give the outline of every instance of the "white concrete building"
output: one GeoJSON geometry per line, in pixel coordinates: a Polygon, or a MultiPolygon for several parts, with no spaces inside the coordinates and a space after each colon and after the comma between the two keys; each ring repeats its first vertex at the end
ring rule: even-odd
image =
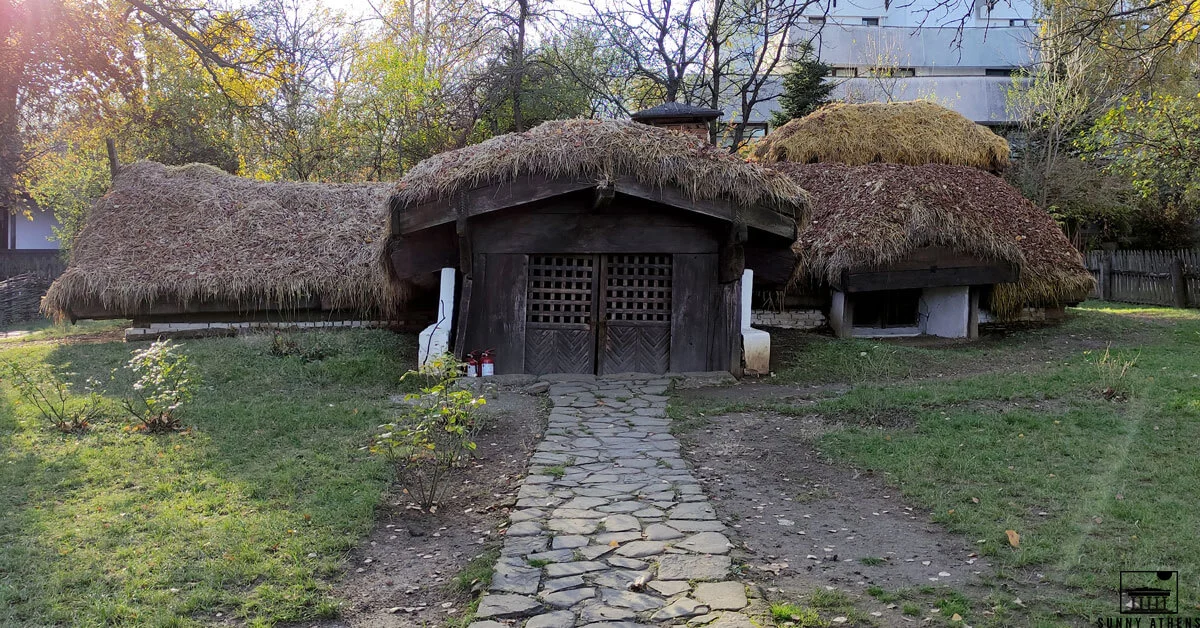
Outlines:
{"type": "MultiPolygon", "coordinates": [[[[948,107],[983,125],[1003,127],[1016,123],[1007,105],[1007,94],[1014,84],[1013,73],[1034,63],[1036,52],[1034,48],[1036,8],[1027,0],[1012,0],[1006,3],[979,1],[964,22],[961,4],[941,8],[936,0],[897,2],[890,0],[821,0],[807,10],[808,22],[795,28],[791,36],[793,42],[811,41],[818,58],[835,69],[829,80],[838,84],[832,97],[853,102],[878,102],[929,99],[948,107]]],[[[773,99],[756,106],[751,122],[765,122],[778,107],[773,99]]]]}
{"type": "Polygon", "coordinates": [[[6,235],[6,240],[0,250],[56,250],[60,248],[59,243],[53,232],[53,228],[59,225],[50,211],[35,210],[30,218],[23,214],[11,214],[7,216],[7,228],[3,230],[6,235]]]}

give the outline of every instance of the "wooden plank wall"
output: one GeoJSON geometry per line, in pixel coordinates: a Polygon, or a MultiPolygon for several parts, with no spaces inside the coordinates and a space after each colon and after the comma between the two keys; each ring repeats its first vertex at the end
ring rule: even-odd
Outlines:
{"type": "Polygon", "coordinates": [[[1092,251],[1085,256],[1085,264],[1098,282],[1091,297],[1104,300],[1175,307],[1200,307],[1200,251],[1192,250],[1173,251],[1092,251]]]}
{"type": "Polygon", "coordinates": [[[26,250],[17,249],[0,251],[0,280],[5,280],[19,275],[32,274],[39,277],[53,279],[58,277],[65,269],[66,265],[61,250],[26,250]]]}

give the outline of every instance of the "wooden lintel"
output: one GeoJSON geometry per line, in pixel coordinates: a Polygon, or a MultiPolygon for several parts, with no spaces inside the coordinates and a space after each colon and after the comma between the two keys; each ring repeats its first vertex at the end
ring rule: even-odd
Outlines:
{"type": "Polygon", "coordinates": [[[794,241],[796,234],[796,224],[794,220],[764,207],[738,207],[729,201],[691,198],[678,189],[670,186],[650,186],[625,177],[616,182],[616,192],[638,197],[731,222],[743,222],[750,227],[794,241]]]}
{"type": "Polygon", "coordinates": [[[480,187],[456,194],[453,199],[440,200],[404,208],[393,202],[393,234],[403,234],[455,221],[461,216],[472,217],[507,208],[591,188],[597,188],[595,208],[610,202],[613,194],[619,192],[731,222],[743,222],[753,229],[794,241],[797,229],[795,220],[763,206],[737,207],[730,201],[707,199],[694,199],[676,187],[646,185],[629,178],[622,178],[609,185],[598,185],[597,181],[578,178],[554,179],[543,176],[525,176],[508,182],[480,187]]]}
{"type": "Polygon", "coordinates": [[[406,233],[454,221],[459,217],[458,210],[461,206],[466,217],[471,217],[510,207],[590,188],[596,186],[596,182],[579,179],[552,179],[542,176],[527,176],[511,181],[477,188],[456,194],[454,198],[434,201],[408,208],[394,208],[394,223],[396,233],[406,233]]]}
{"type": "Polygon", "coordinates": [[[889,290],[959,286],[976,286],[1015,282],[1019,274],[1016,267],[1007,265],[951,268],[934,267],[921,270],[884,270],[868,272],[851,272],[843,274],[842,289],[846,292],[853,293],[889,290]]]}

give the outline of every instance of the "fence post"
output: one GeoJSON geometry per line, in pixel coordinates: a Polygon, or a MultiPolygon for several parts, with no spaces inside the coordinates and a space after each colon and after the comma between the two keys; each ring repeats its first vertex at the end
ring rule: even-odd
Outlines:
{"type": "Polygon", "coordinates": [[[1174,307],[1179,308],[1186,308],[1188,304],[1187,283],[1184,272],[1184,266],[1180,257],[1176,256],[1171,260],[1170,271],[1174,307]]]}
{"type": "Polygon", "coordinates": [[[1100,299],[1104,301],[1112,301],[1112,281],[1113,259],[1114,253],[1111,251],[1106,251],[1101,263],[1100,271],[1099,292],[1100,299]]]}

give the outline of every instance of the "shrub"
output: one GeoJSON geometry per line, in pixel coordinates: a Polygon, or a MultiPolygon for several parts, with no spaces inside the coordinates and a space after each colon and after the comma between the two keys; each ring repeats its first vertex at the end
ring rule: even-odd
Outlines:
{"type": "Polygon", "coordinates": [[[186,355],[180,352],[181,346],[165,340],[158,340],[142,351],[135,351],[125,367],[136,379],[132,384],[132,396],[125,397],[123,404],[126,410],[141,422],[135,429],[151,432],[174,430],[181,426],[176,412],[192,399],[198,382],[193,378],[191,366],[186,355]]]}
{"type": "Polygon", "coordinates": [[[85,431],[100,414],[102,397],[99,391],[99,382],[91,378],[86,381],[85,387],[86,393],[81,399],[72,394],[72,385],[69,380],[75,373],[57,372],[48,365],[42,364],[27,368],[14,361],[5,361],[3,373],[25,401],[34,405],[42,416],[57,429],[64,432],[85,431]]]}
{"type": "Polygon", "coordinates": [[[1112,401],[1123,401],[1128,399],[1133,392],[1133,387],[1128,377],[1130,370],[1136,366],[1139,355],[1128,359],[1112,354],[1108,346],[1102,353],[1094,354],[1090,351],[1085,351],[1085,361],[1094,365],[1096,370],[1101,394],[1105,399],[1112,401]]]}
{"type": "Polygon", "coordinates": [[[403,377],[422,377],[426,383],[418,393],[406,395],[405,400],[410,404],[405,412],[394,421],[380,426],[382,432],[374,437],[369,451],[384,456],[395,464],[399,481],[423,509],[432,510],[441,502],[447,487],[445,480],[455,467],[460,466],[476,448],[474,438],[482,424],[477,415],[478,408],[486,401],[469,391],[454,388],[460,364],[448,356],[430,361],[420,374],[412,370],[403,377]]]}

